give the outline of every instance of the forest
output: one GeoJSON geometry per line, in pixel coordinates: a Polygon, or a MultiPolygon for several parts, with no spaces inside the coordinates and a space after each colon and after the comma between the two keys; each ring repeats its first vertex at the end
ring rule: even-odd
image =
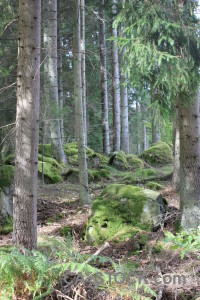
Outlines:
{"type": "Polygon", "coordinates": [[[198,0],[21,0],[0,0],[0,300],[124,300],[200,300],[200,5],[198,0]]]}

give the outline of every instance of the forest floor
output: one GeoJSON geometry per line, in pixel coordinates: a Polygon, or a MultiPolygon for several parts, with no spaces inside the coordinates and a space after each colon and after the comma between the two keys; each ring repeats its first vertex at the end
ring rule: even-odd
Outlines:
{"type": "MultiPolygon", "coordinates": [[[[139,255],[133,255],[132,250],[138,236],[136,236],[123,243],[110,243],[110,247],[103,251],[102,255],[109,257],[119,264],[124,264],[129,268],[137,265],[138,270],[142,271],[150,287],[157,293],[163,296],[158,299],[200,299],[196,297],[200,294],[200,282],[198,279],[200,271],[200,263],[195,254],[186,254],[182,261],[180,257],[180,252],[170,250],[169,245],[165,245],[163,250],[156,253],[153,249],[156,242],[164,240],[164,236],[163,229],[160,229],[156,232],[151,232],[147,250],[142,248],[139,255]],[[156,284],[152,279],[158,276],[170,275],[172,279],[175,274],[178,275],[184,275],[186,282],[174,282],[164,285],[156,284]]],[[[72,242],[81,254],[93,254],[98,248],[89,246],[84,243],[83,238],[84,231],[90,207],[89,205],[85,206],[80,205],[78,200],[79,192],[77,185],[66,183],[60,184],[49,184],[43,186],[39,185],[38,192],[38,233],[39,239],[44,235],[61,237],[61,229],[65,226],[70,226],[72,229],[72,242]]],[[[160,193],[168,200],[169,208],[166,218],[165,226],[164,230],[174,232],[174,225],[179,212],[179,198],[177,193],[170,187],[170,182],[166,182],[166,187],[160,193]]],[[[109,300],[110,299],[131,299],[118,296],[116,290],[108,290],[99,292],[95,289],[85,287],[87,294],[87,298],[92,300],[99,299],[109,300]]],[[[102,188],[101,185],[95,186],[94,184],[90,186],[90,193],[92,200],[101,193],[102,188]]],[[[0,236],[0,246],[11,244],[12,233],[0,236]]],[[[106,265],[97,267],[106,271],[106,265]]],[[[65,299],[64,298],[49,298],[47,299],[65,299]]]]}

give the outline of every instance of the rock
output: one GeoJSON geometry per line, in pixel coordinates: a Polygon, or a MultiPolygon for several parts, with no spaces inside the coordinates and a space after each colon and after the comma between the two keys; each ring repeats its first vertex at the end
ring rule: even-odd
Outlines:
{"type": "Polygon", "coordinates": [[[129,168],[125,153],[122,151],[117,151],[119,152],[114,152],[110,159],[109,160],[108,165],[110,165],[117,169],[121,171],[125,171],[129,168]]]}
{"type": "MultiPolygon", "coordinates": [[[[52,164],[48,162],[44,162],[43,164],[44,172],[44,176],[46,183],[62,183],[63,181],[63,180],[60,174],[60,170],[52,165],[52,164]]],[[[41,178],[42,176],[42,161],[38,161],[38,174],[41,178]]]]}
{"type": "Polygon", "coordinates": [[[149,164],[153,166],[163,166],[169,164],[171,164],[173,161],[173,153],[171,148],[167,143],[163,142],[159,142],[155,144],[154,144],[140,155],[140,157],[146,161],[149,164]]]}
{"type": "Polygon", "coordinates": [[[0,167],[0,216],[1,218],[6,216],[8,215],[12,215],[13,211],[13,203],[14,183],[14,167],[10,165],[7,165],[0,167]]]}
{"type": "Polygon", "coordinates": [[[85,238],[88,243],[94,245],[98,245],[104,243],[104,241],[123,241],[136,235],[140,231],[144,230],[148,231],[158,227],[162,224],[167,204],[166,200],[157,192],[129,185],[117,184],[113,184],[106,187],[98,198],[93,202],[90,214],[88,219],[85,238]]]}
{"type": "MultiPolygon", "coordinates": [[[[109,180],[110,178],[110,174],[108,170],[102,169],[98,169],[100,170],[88,170],[88,182],[99,181],[103,179],[105,179],[109,180]]],[[[77,184],[79,183],[79,170],[75,168],[71,168],[66,172],[65,177],[65,179],[69,181],[70,183],[77,184]]]]}
{"type": "Polygon", "coordinates": [[[134,154],[130,154],[126,156],[128,164],[132,170],[134,170],[139,168],[141,168],[139,169],[144,168],[144,164],[142,160],[135,155],[134,154]]]}

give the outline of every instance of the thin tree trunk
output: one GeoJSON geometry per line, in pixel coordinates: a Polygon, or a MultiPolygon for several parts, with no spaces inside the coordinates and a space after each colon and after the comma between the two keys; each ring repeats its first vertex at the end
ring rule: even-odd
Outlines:
{"type": "Polygon", "coordinates": [[[178,191],[180,187],[180,142],[179,125],[179,120],[178,111],[176,108],[176,115],[173,122],[173,127],[174,134],[173,132],[174,137],[174,141],[173,145],[174,149],[174,170],[172,180],[172,187],[178,191]]]}
{"type": "Polygon", "coordinates": [[[58,91],[58,87],[57,64],[57,0],[48,0],[49,10],[49,21],[48,25],[49,31],[49,47],[50,51],[49,62],[49,92],[51,112],[51,139],[52,153],[55,158],[60,162],[66,163],[66,159],[62,144],[60,125],[59,118],[59,110],[58,91]]]}
{"type": "MultiPolygon", "coordinates": [[[[156,143],[161,141],[160,128],[159,130],[158,119],[158,114],[157,110],[153,107],[151,109],[152,128],[152,143],[156,143]]],[[[152,98],[152,102],[153,104],[153,100],[152,98]]]]}
{"type": "MultiPolygon", "coordinates": [[[[121,115],[121,150],[122,150],[127,154],[129,154],[129,131],[128,112],[128,99],[127,82],[127,74],[125,73],[126,74],[121,74],[121,115]]],[[[126,50],[125,46],[121,54],[121,63],[123,63],[123,57],[126,50]]]]}
{"type": "Polygon", "coordinates": [[[87,116],[86,97],[86,79],[85,60],[85,0],[80,0],[81,14],[81,63],[82,89],[82,95],[83,109],[83,113],[84,131],[84,136],[85,146],[87,146],[87,116]]]}
{"type": "Polygon", "coordinates": [[[147,129],[145,123],[146,112],[146,108],[144,103],[141,103],[141,117],[142,121],[141,119],[142,123],[142,151],[145,151],[147,148],[147,129]]]}
{"type": "Polygon", "coordinates": [[[195,228],[199,225],[200,221],[200,137],[200,94],[199,90],[197,95],[192,103],[188,101],[188,106],[184,105],[180,100],[178,106],[180,138],[180,196],[182,216],[181,221],[181,225],[184,229],[195,228]]]}
{"type": "Polygon", "coordinates": [[[29,0],[25,1],[19,0],[18,47],[17,102],[16,129],[16,148],[15,171],[15,189],[13,199],[13,241],[15,245],[24,247],[28,249],[32,249],[36,247],[37,241],[37,185],[38,163],[39,118],[40,86],[40,53],[41,9],[41,0],[29,0]]]}
{"type": "Polygon", "coordinates": [[[49,94],[49,57],[50,51],[48,43],[48,38],[49,34],[48,29],[49,9],[48,4],[47,6],[44,0],[43,1],[43,37],[44,53],[43,74],[43,86],[44,94],[41,100],[42,109],[41,110],[42,114],[42,118],[44,122],[44,129],[43,127],[44,133],[44,143],[50,143],[51,139],[50,120],[49,122],[50,117],[50,113],[49,94]]]}
{"type": "MultiPolygon", "coordinates": [[[[112,82],[113,88],[112,92],[113,100],[113,151],[119,151],[120,149],[120,97],[120,84],[119,65],[119,61],[117,44],[116,40],[113,40],[111,44],[112,48],[112,82]]],[[[116,14],[116,5],[117,1],[116,0],[112,0],[112,7],[113,21],[116,14]]],[[[118,35],[117,30],[113,25],[112,30],[112,35],[114,39],[116,39],[118,35]]]]}
{"type": "MultiPolygon", "coordinates": [[[[59,106],[59,110],[60,126],[62,145],[64,142],[64,130],[63,113],[63,101],[64,103],[63,96],[63,71],[62,54],[62,39],[60,30],[58,25],[58,92],[59,106]]],[[[61,0],[58,0],[58,6],[60,6],[61,0]]]]}
{"type": "Polygon", "coordinates": [[[140,140],[140,108],[138,103],[136,100],[136,139],[137,137],[136,141],[137,141],[136,145],[136,149],[137,153],[140,153],[140,147],[141,149],[140,140]]]}
{"type": "Polygon", "coordinates": [[[103,151],[106,155],[110,153],[110,147],[109,132],[108,111],[108,101],[107,80],[107,70],[106,49],[106,27],[105,23],[104,6],[104,0],[100,0],[99,11],[99,15],[100,35],[100,50],[101,70],[101,89],[102,109],[102,127],[103,147],[103,151]]]}
{"type": "Polygon", "coordinates": [[[83,112],[82,92],[81,63],[81,56],[80,33],[80,0],[77,0],[74,9],[74,21],[75,19],[74,28],[74,36],[73,41],[74,39],[73,52],[74,60],[73,64],[74,74],[74,90],[75,110],[76,130],[76,134],[78,149],[79,175],[80,191],[80,201],[85,204],[90,203],[90,200],[88,190],[88,176],[87,167],[86,152],[84,131],[83,112]]]}

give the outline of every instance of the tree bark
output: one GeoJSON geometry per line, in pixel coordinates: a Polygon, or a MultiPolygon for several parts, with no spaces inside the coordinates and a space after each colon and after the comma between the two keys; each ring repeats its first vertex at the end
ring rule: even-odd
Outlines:
{"type": "MultiPolygon", "coordinates": [[[[113,90],[112,88],[113,104],[113,151],[119,151],[120,149],[120,85],[119,64],[119,60],[117,43],[115,39],[116,39],[118,35],[117,30],[113,25],[112,30],[112,35],[114,39],[111,44],[112,50],[112,82],[113,90]]],[[[112,7],[113,21],[117,12],[116,9],[116,5],[117,1],[116,0],[112,0],[112,7]]]]}
{"type": "MultiPolygon", "coordinates": [[[[63,105],[64,101],[63,90],[63,71],[62,52],[62,38],[60,30],[58,25],[58,92],[59,106],[59,110],[60,126],[62,145],[64,142],[64,129],[63,112],[63,105]]],[[[60,1],[62,0],[58,0],[58,9],[59,7],[61,2],[60,1]]]]}
{"type": "Polygon", "coordinates": [[[18,61],[17,84],[17,104],[16,127],[16,147],[15,170],[15,189],[13,199],[13,241],[15,245],[24,247],[28,249],[32,249],[36,247],[37,241],[37,185],[38,163],[39,118],[40,86],[40,42],[41,20],[41,0],[29,0],[25,1],[19,0],[18,44],[18,61]]]}
{"type": "Polygon", "coordinates": [[[84,133],[84,138],[85,146],[87,146],[87,115],[86,96],[86,78],[85,59],[85,0],[80,0],[81,14],[81,63],[82,89],[82,93],[83,111],[83,115],[84,133]]]}
{"type": "Polygon", "coordinates": [[[86,155],[85,138],[84,133],[83,110],[82,94],[81,61],[81,55],[80,34],[81,30],[80,19],[80,0],[77,0],[74,6],[74,19],[75,21],[74,26],[73,49],[73,53],[74,59],[73,63],[74,75],[74,92],[75,110],[76,130],[76,134],[78,149],[79,174],[80,192],[80,201],[84,204],[90,203],[90,199],[88,189],[88,179],[87,164],[86,155]]]}
{"type": "Polygon", "coordinates": [[[53,157],[55,157],[57,161],[65,163],[67,162],[63,148],[61,136],[60,124],[59,119],[59,109],[58,90],[58,86],[57,63],[57,0],[48,0],[49,10],[49,20],[48,24],[49,32],[49,47],[50,51],[49,62],[49,94],[50,98],[51,116],[51,141],[52,151],[53,157]]]}
{"type": "Polygon", "coordinates": [[[180,141],[179,126],[179,122],[178,109],[176,109],[176,115],[174,119],[173,124],[174,130],[173,128],[174,134],[174,141],[173,145],[174,151],[174,170],[172,180],[172,187],[178,191],[179,191],[180,185],[180,141]]]}
{"type": "Polygon", "coordinates": [[[101,89],[102,109],[102,127],[103,147],[103,151],[106,155],[110,153],[110,147],[109,132],[108,111],[108,101],[107,80],[107,70],[106,49],[106,27],[105,23],[104,6],[104,0],[100,0],[99,11],[99,15],[100,35],[100,50],[101,70],[101,89]]]}
{"type": "MultiPolygon", "coordinates": [[[[159,128],[158,121],[158,117],[157,113],[158,114],[157,110],[153,107],[151,109],[152,126],[152,143],[156,143],[161,141],[160,129],[159,128]]],[[[151,100],[152,102],[153,104],[153,99],[151,100]]]]}
{"type": "Polygon", "coordinates": [[[200,221],[200,112],[200,90],[194,99],[192,103],[188,101],[188,105],[184,105],[184,103],[179,100],[178,110],[179,118],[180,142],[180,196],[182,217],[181,220],[181,225],[184,229],[195,228],[199,225],[200,221]]]}
{"type": "Polygon", "coordinates": [[[142,151],[145,151],[147,148],[147,129],[145,124],[146,110],[145,103],[141,103],[141,117],[142,121],[141,119],[142,123],[142,151]]]}
{"type": "Polygon", "coordinates": [[[140,108],[138,103],[136,100],[136,149],[137,153],[140,153],[141,146],[140,143],[140,108]]]}

